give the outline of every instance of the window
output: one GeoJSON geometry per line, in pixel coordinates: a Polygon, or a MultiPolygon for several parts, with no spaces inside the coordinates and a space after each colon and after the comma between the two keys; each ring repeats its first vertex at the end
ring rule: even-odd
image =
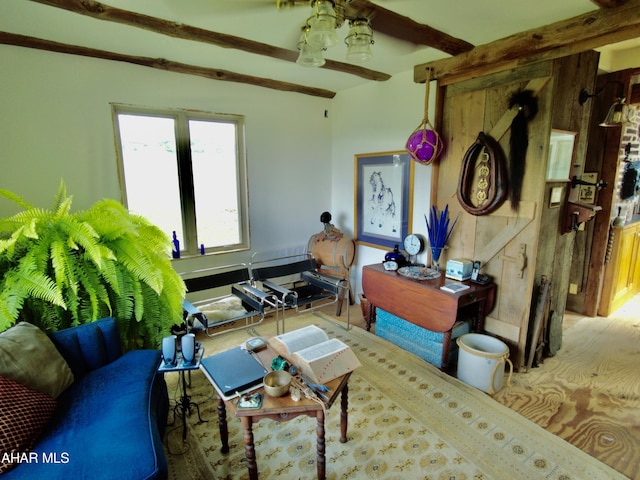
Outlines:
{"type": "Polygon", "coordinates": [[[198,255],[203,247],[206,253],[226,252],[249,248],[246,167],[244,152],[244,122],[242,116],[211,114],[182,110],[157,110],[117,105],[113,106],[118,154],[118,164],[123,202],[131,212],[144,216],[171,236],[175,231],[183,255],[198,255]]]}

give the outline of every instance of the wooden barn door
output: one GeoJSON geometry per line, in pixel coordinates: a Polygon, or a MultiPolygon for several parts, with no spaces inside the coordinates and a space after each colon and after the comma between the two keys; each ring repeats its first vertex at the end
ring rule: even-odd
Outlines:
{"type": "Polygon", "coordinates": [[[441,87],[441,114],[439,123],[446,150],[438,162],[435,204],[441,209],[448,205],[453,219],[460,212],[460,218],[446,252],[446,258],[465,258],[482,261],[483,272],[492,275],[498,287],[497,303],[484,325],[487,331],[501,338],[510,345],[515,367],[524,365],[527,334],[535,279],[534,275],[540,224],[540,205],[544,197],[545,173],[549,141],[552,63],[546,62],[529,67],[441,87]],[[529,125],[529,142],[521,198],[518,211],[513,210],[508,199],[495,211],[487,215],[475,216],[463,210],[457,198],[458,181],[463,157],[480,132],[488,134],[500,143],[509,164],[510,125],[517,111],[508,107],[511,95],[521,89],[531,89],[538,99],[539,112],[529,125]]]}

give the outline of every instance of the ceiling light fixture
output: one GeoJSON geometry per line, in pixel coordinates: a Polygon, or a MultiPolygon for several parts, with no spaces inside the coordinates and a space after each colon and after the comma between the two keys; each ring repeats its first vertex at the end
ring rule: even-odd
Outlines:
{"type": "Polygon", "coordinates": [[[374,42],[372,29],[368,19],[361,17],[349,18],[345,12],[345,5],[352,0],[311,0],[312,11],[303,28],[303,33],[298,43],[300,53],[297,63],[304,66],[318,67],[324,65],[325,61],[322,56],[322,51],[338,43],[337,30],[344,24],[345,20],[349,20],[350,31],[345,39],[347,50],[346,57],[348,61],[357,62],[367,61],[372,58],[371,46],[374,42]],[[310,49],[314,53],[309,53],[310,49]]]}
{"type": "Polygon", "coordinates": [[[336,30],[338,23],[336,13],[334,9],[335,3],[329,0],[314,0],[311,5],[312,9],[312,15],[306,20],[309,27],[308,38],[309,43],[325,49],[338,43],[338,38],[336,30]]]}
{"type": "Polygon", "coordinates": [[[349,34],[345,39],[345,43],[348,48],[346,56],[347,60],[357,62],[362,62],[370,60],[372,56],[371,46],[374,42],[372,38],[372,31],[369,20],[364,18],[357,18],[350,21],[350,29],[349,34]]]}
{"type": "Polygon", "coordinates": [[[302,33],[298,43],[298,49],[300,53],[296,61],[299,65],[307,67],[319,67],[325,64],[325,60],[323,57],[321,48],[308,42],[309,25],[305,25],[302,29],[302,33]]]}
{"type": "Polygon", "coordinates": [[[590,95],[586,89],[581,89],[579,96],[579,101],[580,105],[584,105],[590,98],[599,96],[608,85],[615,84],[620,86],[620,95],[617,96],[616,99],[609,109],[605,118],[599,125],[603,127],[609,127],[620,126],[629,122],[630,122],[630,112],[628,104],[626,104],[626,98],[624,95],[625,84],[619,81],[609,81],[590,95]]]}

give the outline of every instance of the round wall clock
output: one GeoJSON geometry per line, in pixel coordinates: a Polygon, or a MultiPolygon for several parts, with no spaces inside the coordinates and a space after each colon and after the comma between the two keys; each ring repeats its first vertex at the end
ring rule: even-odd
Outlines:
{"type": "Polygon", "coordinates": [[[425,247],[425,243],[424,239],[421,235],[415,234],[410,234],[405,238],[404,243],[404,248],[406,252],[410,255],[416,255],[422,252],[425,247]]]}

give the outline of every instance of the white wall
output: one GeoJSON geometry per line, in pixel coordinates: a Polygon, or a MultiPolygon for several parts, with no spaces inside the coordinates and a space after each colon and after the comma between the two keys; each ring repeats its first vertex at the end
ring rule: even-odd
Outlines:
{"type": "MultiPolygon", "coordinates": [[[[0,45],[2,72],[0,79],[0,157],[2,164],[0,187],[15,192],[36,206],[50,207],[61,178],[66,182],[68,193],[74,195],[74,209],[85,209],[101,198],[120,198],[110,103],[118,103],[171,108],[190,108],[214,112],[240,114],[246,117],[252,251],[229,255],[180,260],[175,267],[181,271],[248,260],[253,251],[286,251],[305,246],[310,235],[321,230],[320,215],[325,210],[332,212],[334,224],[351,236],[354,228],[354,154],[403,150],[407,138],[424,117],[424,85],[414,84],[411,70],[383,82],[375,82],[340,93],[332,100],[177,74],[121,63],[0,45]]],[[[428,211],[432,168],[415,164],[413,231],[426,235],[423,214],[428,211]]],[[[385,250],[359,246],[353,271],[354,291],[360,292],[360,270],[363,265],[383,261],[385,250]]],[[[5,216],[17,210],[13,205],[0,197],[0,215],[5,216]]],[[[432,122],[435,92],[432,87],[430,101],[432,122]]]]}
{"type": "MultiPolygon", "coordinates": [[[[294,245],[306,245],[310,235],[321,230],[320,213],[331,208],[331,122],[323,114],[331,106],[329,100],[297,94],[161,71],[127,64],[0,45],[1,72],[0,77],[0,158],[2,162],[0,188],[11,190],[36,206],[51,207],[60,179],[65,181],[68,193],[74,195],[74,210],[87,208],[96,201],[105,197],[120,199],[111,109],[111,102],[158,107],[199,109],[206,111],[245,115],[249,180],[252,250],[282,249],[294,245]]],[[[204,259],[205,263],[222,264],[249,259],[251,251],[234,255],[224,255],[204,259]]],[[[18,211],[11,203],[0,197],[0,217],[18,211]]],[[[178,271],[194,269],[194,262],[182,260],[175,266],[178,271]]],[[[201,268],[202,258],[198,256],[196,266],[201,268]]]]}
{"type": "MultiPolygon", "coordinates": [[[[424,105],[425,85],[413,83],[413,72],[409,71],[394,76],[386,82],[375,82],[340,93],[333,101],[332,112],[333,167],[332,176],[332,214],[336,226],[354,236],[354,155],[378,152],[403,151],[408,138],[424,117],[424,105]]],[[[430,205],[431,177],[432,167],[415,163],[414,198],[411,232],[422,234],[426,239],[426,227],[423,214],[428,212],[430,205]]],[[[359,245],[352,273],[352,285],[356,295],[361,292],[361,270],[364,265],[381,262],[388,250],[359,245]]],[[[435,83],[430,88],[429,119],[434,122],[435,92],[435,83]]],[[[421,254],[418,260],[426,263],[425,254],[421,254]]]]}

